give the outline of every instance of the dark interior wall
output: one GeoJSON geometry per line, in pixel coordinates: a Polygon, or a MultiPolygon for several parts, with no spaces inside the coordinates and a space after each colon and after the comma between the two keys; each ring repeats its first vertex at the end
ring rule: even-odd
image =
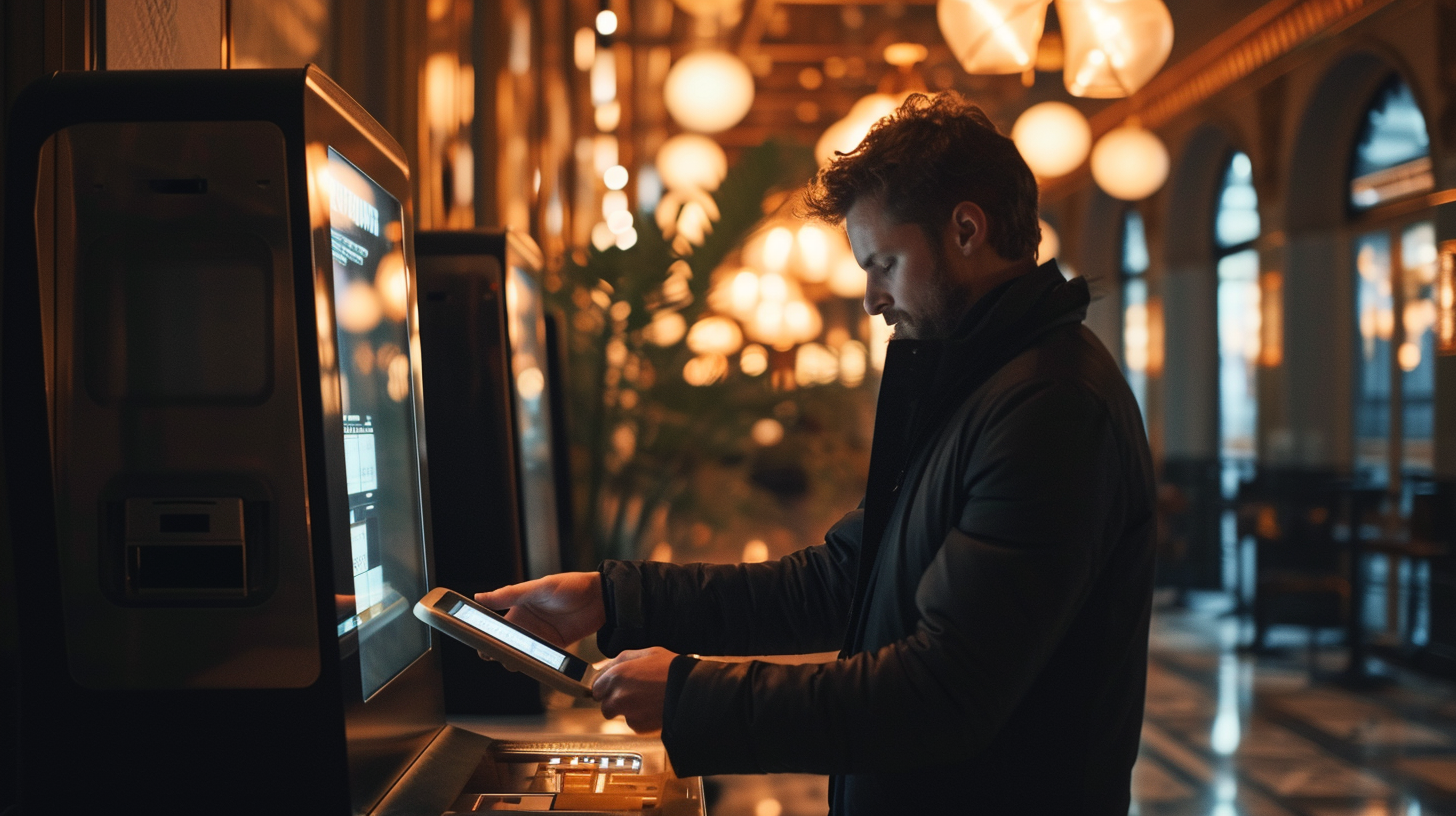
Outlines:
{"type": "Polygon", "coordinates": [[[1166,198],[1163,291],[1165,322],[1165,356],[1169,362],[1163,374],[1164,410],[1164,452],[1169,459],[1211,459],[1217,457],[1218,421],[1218,387],[1217,284],[1213,261],[1212,220],[1223,166],[1234,148],[1225,128],[1207,124],[1197,129],[1179,151],[1182,156],[1173,169],[1166,198]]]}
{"type": "Polygon", "coordinates": [[[1120,279],[1122,219],[1124,205],[1096,188],[1087,194],[1079,231],[1081,240],[1072,248],[1076,254],[1071,255],[1077,272],[1088,279],[1092,300],[1085,323],[1094,332],[1116,359],[1122,360],[1122,303],[1120,279]]]}
{"type": "MultiPolygon", "coordinates": [[[[11,107],[23,89],[36,79],[54,70],[90,68],[94,51],[92,39],[92,4],[83,0],[7,0],[0,8],[0,87],[5,95],[0,117],[0,142],[5,141],[11,107]]],[[[18,750],[15,713],[19,703],[16,684],[17,650],[17,611],[13,604],[16,582],[13,566],[8,507],[4,501],[4,461],[0,457],[0,812],[16,802],[18,750]]],[[[0,190],[4,183],[4,167],[0,163],[0,190]]]]}

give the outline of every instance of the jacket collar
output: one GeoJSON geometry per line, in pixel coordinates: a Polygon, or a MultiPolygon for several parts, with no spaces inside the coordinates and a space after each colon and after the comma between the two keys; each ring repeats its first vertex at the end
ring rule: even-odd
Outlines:
{"type": "Polygon", "coordinates": [[[977,301],[963,318],[950,338],[938,342],[941,346],[931,392],[962,392],[970,379],[976,381],[970,390],[1046,333],[1063,326],[1080,323],[1085,319],[1090,296],[1086,280],[1079,277],[1067,281],[1054,260],[1049,261],[1003,283],[977,301]]]}
{"type": "Polygon", "coordinates": [[[1084,321],[1090,299],[1088,286],[1084,278],[1065,279],[1055,261],[1051,260],[999,285],[975,302],[949,338],[938,340],[893,340],[891,357],[908,358],[907,350],[912,346],[921,363],[926,393],[934,403],[939,398],[965,397],[1014,356],[1054,329],[1084,321]]]}

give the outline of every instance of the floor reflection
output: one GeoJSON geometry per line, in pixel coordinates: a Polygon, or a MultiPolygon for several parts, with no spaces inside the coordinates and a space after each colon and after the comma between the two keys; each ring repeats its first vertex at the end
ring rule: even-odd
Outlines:
{"type": "MultiPolygon", "coordinates": [[[[1456,684],[1392,669],[1398,683],[1371,691],[1352,691],[1330,681],[1345,663],[1344,650],[1332,646],[1309,652],[1302,631],[1289,631],[1291,648],[1256,658],[1235,648],[1242,637],[1237,620],[1208,611],[1162,611],[1155,617],[1141,755],[1133,776],[1134,816],[1456,816],[1456,684]]],[[[796,775],[710,778],[711,816],[821,816],[827,811],[825,778],[796,775]]]]}

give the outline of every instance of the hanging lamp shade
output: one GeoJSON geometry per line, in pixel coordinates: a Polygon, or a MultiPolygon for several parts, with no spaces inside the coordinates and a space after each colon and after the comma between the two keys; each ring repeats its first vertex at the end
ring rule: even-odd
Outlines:
{"type": "Polygon", "coordinates": [[[1126,124],[1104,134],[1093,148],[1091,155],[1091,169],[1095,182],[1109,195],[1120,200],[1135,201],[1143,199],[1160,189],[1168,177],[1170,166],[1169,154],[1163,143],[1156,135],[1136,124],[1126,124]]]}
{"type": "Polygon", "coordinates": [[[679,134],[666,140],[659,149],[655,161],[656,169],[665,187],[670,190],[689,190],[696,189],[710,192],[717,189],[727,172],[727,158],[721,147],[711,138],[698,134],[679,134]]]}
{"type": "Polygon", "coordinates": [[[1033,67],[1050,0],[938,0],[937,17],[940,30],[952,52],[966,72],[976,74],[998,74],[1021,73],[1033,67]]]}
{"type": "Polygon", "coordinates": [[[1027,164],[1038,178],[1049,179],[1065,175],[1080,166],[1091,148],[1091,130],[1086,118],[1075,108],[1062,102],[1049,101],[1032,106],[1019,116],[1012,129],[1012,139],[1027,164]]]}
{"type": "Polygon", "coordinates": [[[1128,96],[1144,86],[1161,68],[1171,52],[1174,30],[1171,15],[1161,0],[1056,0],[1064,41],[1064,83],[1070,95],[1089,98],[1116,98],[1128,96]]]}
{"type": "Polygon", "coordinates": [[[717,133],[732,127],[742,120],[751,107],[754,99],[754,84],[751,71],[741,59],[725,51],[713,49],[704,49],[689,53],[672,66],[667,75],[664,87],[665,104],[671,117],[687,130],[703,133],[717,133]]]}
{"type": "Polygon", "coordinates": [[[870,130],[879,120],[895,111],[903,100],[903,96],[880,93],[872,93],[858,100],[846,116],[829,127],[815,144],[815,156],[821,166],[827,166],[835,157],[835,153],[851,153],[863,140],[870,130]]]}

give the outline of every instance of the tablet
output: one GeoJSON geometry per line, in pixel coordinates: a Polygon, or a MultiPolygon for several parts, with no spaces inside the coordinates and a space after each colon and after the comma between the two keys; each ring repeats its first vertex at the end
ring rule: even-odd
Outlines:
{"type": "Polygon", "coordinates": [[[413,607],[415,616],[430,626],[494,658],[508,669],[526,674],[556,689],[577,697],[589,698],[596,671],[584,661],[507,621],[500,615],[451,590],[440,587],[432,590],[413,607]]]}

